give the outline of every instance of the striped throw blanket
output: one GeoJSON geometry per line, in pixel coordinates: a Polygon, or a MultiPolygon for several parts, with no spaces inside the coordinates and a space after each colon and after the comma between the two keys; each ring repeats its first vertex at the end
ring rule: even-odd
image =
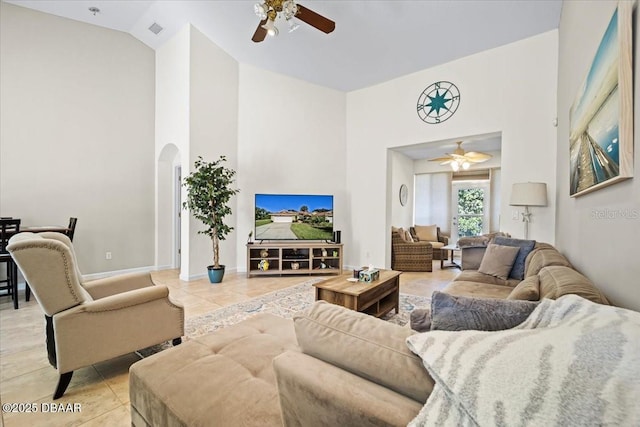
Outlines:
{"type": "Polygon", "coordinates": [[[640,426],[640,313],[610,306],[600,305],[574,295],[568,295],[555,300],[543,300],[524,323],[512,329],[495,332],[465,331],[455,332],[433,331],[411,336],[407,340],[408,347],[420,357],[436,384],[427,402],[409,426],[640,426]]]}

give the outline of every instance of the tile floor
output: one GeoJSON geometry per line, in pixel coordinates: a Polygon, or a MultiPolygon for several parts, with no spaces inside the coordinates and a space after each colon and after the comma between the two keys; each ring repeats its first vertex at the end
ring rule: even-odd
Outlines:
{"type": "MultiPolygon", "coordinates": [[[[57,382],[58,374],[48,363],[45,346],[44,319],[41,310],[33,298],[27,304],[20,292],[20,310],[14,310],[9,297],[0,297],[0,400],[2,404],[21,403],[36,404],[37,413],[1,413],[0,426],[130,426],[128,368],[139,359],[136,354],[130,354],[75,371],[71,383],[64,396],[53,403],[51,396],[57,382]],[[74,410],[69,412],[53,411],[61,404],[80,407],[80,411],[74,410]]],[[[177,270],[165,270],[151,273],[155,282],[169,286],[171,297],[184,305],[187,318],[196,316],[279,289],[302,283],[309,276],[259,277],[247,279],[245,274],[227,274],[222,284],[212,285],[205,279],[188,282],[179,280],[177,270]]],[[[401,277],[401,293],[429,296],[435,290],[443,289],[460,271],[456,269],[440,270],[440,261],[433,261],[433,273],[404,273],[401,277]]]]}

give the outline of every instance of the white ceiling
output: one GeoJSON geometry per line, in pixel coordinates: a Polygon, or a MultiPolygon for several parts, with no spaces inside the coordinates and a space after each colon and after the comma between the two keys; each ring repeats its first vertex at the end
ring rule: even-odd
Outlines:
{"type": "Polygon", "coordinates": [[[160,46],[188,23],[192,24],[238,61],[342,91],[359,89],[557,28],[559,24],[562,0],[386,0],[353,1],[343,0],[301,0],[303,5],[335,21],[336,31],[327,35],[303,23],[295,33],[287,33],[285,23],[276,23],[281,31],[279,36],[257,44],[250,41],[259,21],[253,12],[254,0],[211,1],[133,0],[1,0],[17,5],[129,33],[154,49],[160,46]],[[155,21],[165,29],[156,36],[147,29],[155,21]],[[102,11],[94,16],[88,7],[97,7],[102,11]]]}

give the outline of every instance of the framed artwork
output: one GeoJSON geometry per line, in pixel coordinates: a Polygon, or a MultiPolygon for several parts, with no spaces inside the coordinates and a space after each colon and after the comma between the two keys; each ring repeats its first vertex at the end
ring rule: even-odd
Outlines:
{"type": "Polygon", "coordinates": [[[632,70],[632,2],[620,2],[611,19],[599,45],[582,84],[579,89],[570,111],[570,196],[577,197],[632,177],[633,173],[633,103],[632,70]]]}

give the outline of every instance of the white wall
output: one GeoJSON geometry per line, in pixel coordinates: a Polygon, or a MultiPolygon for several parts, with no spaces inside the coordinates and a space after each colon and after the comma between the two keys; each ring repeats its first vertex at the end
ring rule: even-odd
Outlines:
{"type": "Polygon", "coordinates": [[[346,163],[345,138],[346,97],[344,93],[325,88],[241,63],[239,69],[238,157],[238,186],[242,191],[237,197],[237,208],[234,214],[237,219],[237,263],[240,270],[246,270],[246,237],[254,227],[254,197],[256,193],[319,194],[334,194],[335,229],[343,231],[342,240],[347,249],[353,243],[344,233],[352,228],[350,199],[345,184],[345,171],[352,166],[346,163]]]}
{"type": "Polygon", "coordinates": [[[154,142],[154,52],[127,34],[3,3],[0,9],[0,215],[19,217],[24,225],[67,224],[71,216],[79,217],[74,242],[81,271],[86,274],[154,265],[154,142]],[[112,251],[112,260],[105,260],[105,251],[112,251]]]}
{"type": "MultiPolygon", "coordinates": [[[[212,42],[197,29],[192,26],[190,44],[190,141],[189,167],[183,166],[183,171],[193,171],[193,164],[199,155],[207,161],[216,161],[222,154],[228,159],[224,166],[237,171],[238,109],[238,63],[225,52],[212,42]]],[[[191,223],[189,231],[190,249],[188,278],[206,275],[206,266],[213,264],[213,253],[211,237],[196,233],[206,227],[189,215],[191,223]]],[[[220,263],[226,265],[227,271],[234,271],[236,264],[236,233],[232,231],[220,245],[220,263]]],[[[236,227],[236,214],[227,217],[224,222],[231,227],[236,227]]],[[[231,199],[230,206],[235,214],[237,200],[237,196],[231,199]]]]}
{"type": "MultiPolygon", "coordinates": [[[[556,115],[557,30],[537,36],[348,94],[347,101],[347,184],[352,196],[352,223],[349,232],[351,240],[357,235],[358,243],[347,248],[347,259],[359,259],[363,251],[371,251],[371,261],[379,266],[384,264],[390,249],[386,238],[390,225],[387,221],[385,200],[395,190],[387,188],[386,148],[455,138],[460,136],[502,132],[502,214],[509,211],[507,190],[513,182],[530,181],[546,181],[551,195],[555,193],[555,164],[556,134],[552,122],[556,115]],[[435,125],[424,124],[416,114],[416,99],[423,89],[438,80],[453,81],[461,91],[461,103],[455,115],[445,122],[435,125]]],[[[530,235],[537,240],[553,242],[555,233],[555,205],[552,201],[549,207],[536,213],[535,222],[531,224],[530,235]]],[[[503,221],[502,229],[518,237],[522,232],[517,221],[509,222],[503,221]]]]}
{"type": "MultiPolygon", "coordinates": [[[[190,91],[190,41],[191,27],[187,25],[161,47],[156,50],[155,108],[156,112],[155,132],[156,190],[156,266],[173,265],[173,253],[175,249],[174,234],[174,196],[175,187],[173,175],[175,162],[182,163],[183,174],[189,171],[190,135],[189,113],[190,91]]],[[[184,270],[183,280],[189,277],[189,215],[184,212],[181,216],[181,266],[184,270]]]]}
{"type": "MultiPolygon", "coordinates": [[[[407,229],[413,225],[414,199],[414,160],[397,151],[389,150],[387,164],[389,180],[386,187],[391,189],[387,194],[387,222],[396,227],[401,227],[407,229]],[[407,185],[408,193],[407,203],[402,207],[399,196],[400,185],[407,185]]],[[[368,265],[367,252],[354,260],[356,265],[368,265]]],[[[388,243],[390,244],[391,238],[389,231],[388,243]]]]}
{"type": "MultiPolygon", "coordinates": [[[[193,169],[194,162],[201,155],[205,161],[216,161],[221,154],[227,157],[226,167],[237,170],[238,76],[238,63],[191,25],[187,25],[175,36],[157,50],[158,77],[156,82],[158,119],[157,123],[156,154],[158,160],[157,175],[159,223],[158,231],[158,263],[171,262],[173,240],[167,237],[173,235],[173,193],[175,189],[173,169],[177,161],[181,166],[183,180],[193,169]],[[167,146],[177,148],[177,153],[167,154],[167,146]]],[[[197,232],[205,228],[203,224],[191,216],[188,211],[182,211],[181,222],[181,264],[180,279],[187,280],[206,276],[206,266],[213,264],[213,252],[211,238],[197,232]]],[[[236,264],[236,239],[233,231],[220,245],[221,264],[227,265],[227,271],[234,271],[236,264]]],[[[236,218],[234,214],[224,221],[231,227],[235,227],[236,218]]],[[[231,201],[231,207],[235,212],[236,201],[234,197],[231,201]]],[[[182,187],[182,201],[186,200],[186,190],[182,187]]]]}
{"type": "Polygon", "coordinates": [[[640,293],[637,288],[640,269],[638,261],[638,243],[640,239],[640,181],[638,177],[640,161],[640,119],[640,82],[637,77],[640,66],[640,56],[637,49],[640,44],[636,9],[634,16],[634,101],[635,178],[593,192],[577,198],[569,198],[569,111],[617,3],[608,1],[570,2],[564,1],[560,25],[558,86],[557,173],[557,227],[556,240],[558,248],[567,255],[572,264],[595,283],[614,304],[640,311],[640,293]]]}

